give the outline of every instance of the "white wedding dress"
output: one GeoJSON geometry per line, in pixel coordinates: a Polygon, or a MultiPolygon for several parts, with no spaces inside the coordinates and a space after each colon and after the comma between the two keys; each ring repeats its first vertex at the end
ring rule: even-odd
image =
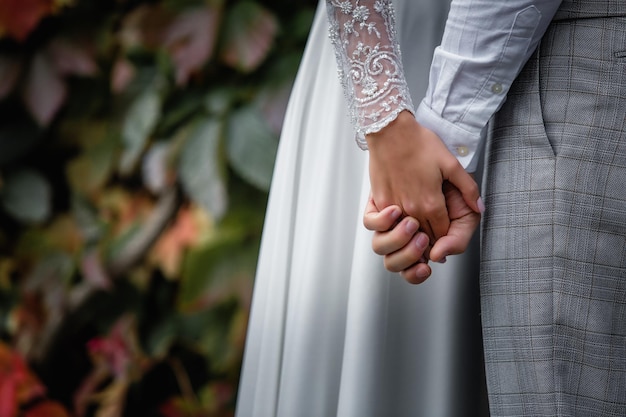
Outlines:
{"type": "MultiPolygon", "coordinates": [[[[333,47],[329,39],[325,3],[321,0],[293,90],[283,128],[268,205],[254,292],[236,413],[237,417],[334,417],[475,416],[485,409],[477,282],[477,250],[449,259],[445,265],[433,265],[433,275],[424,285],[412,286],[383,268],[382,259],[371,250],[371,235],[362,225],[362,211],[368,195],[367,153],[357,147],[338,75],[333,47]]],[[[396,15],[406,77],[415,103],[426,89],[428,71],[434,46],[439,43],[449,4],[442,0],[406,0],[396,2],[396,15]]]]}

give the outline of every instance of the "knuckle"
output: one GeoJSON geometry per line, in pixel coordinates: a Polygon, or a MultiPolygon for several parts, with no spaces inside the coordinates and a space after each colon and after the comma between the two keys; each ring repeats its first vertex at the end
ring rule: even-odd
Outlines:
{"type": "Polygon", "coordinates": [[[372,249],[374,252],[375,253],[379,255],[384,255],[386,254],[384,250],[384,245],[382,245],[375,237],[372,241],[372,249]]]}
{"type": "Polygon", "coordinates": [[[386,256],[384,258],[384,265],[387,270],[391,272],[400,272],[403,270],[400,268],[386,256]]]}
{"type": "Polygon", "coordinates": [[[420,210],[420,205],[417,201],[413,200],[409,200],[409,201],[403,203],[402,205],[405,212],[406,213],[411,216],[414,216],[418,214],[420,210]]]}

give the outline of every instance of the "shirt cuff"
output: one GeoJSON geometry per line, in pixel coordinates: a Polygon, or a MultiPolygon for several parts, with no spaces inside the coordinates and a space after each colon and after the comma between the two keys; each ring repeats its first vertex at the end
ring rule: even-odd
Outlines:
{"type": "Polygon", "coordinates": [[[439,136],[450,151],[468,172],[474,172],[476,168],[478,157],[477,153],[481,147],[481,139],[482,135],[480,131],[476,132],[466,130],[458,125],[443,118],[422,101],[417,109],[415,113],[416,120],[423,126],[431,130],[439,136]]]}

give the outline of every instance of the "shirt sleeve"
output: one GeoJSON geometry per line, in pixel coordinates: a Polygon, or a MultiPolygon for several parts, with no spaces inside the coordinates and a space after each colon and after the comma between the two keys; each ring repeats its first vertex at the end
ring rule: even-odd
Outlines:
{"type": "Polygon", "coordinates": [[[504,102],[511,85],[538,44],[562,0],[453,0],[441,44],[435,51],[429,77],[429,87],[416,112],[418,122],[438,134],[465,168],[470,171],[475,169],[476,151],[480,149],[482,133],[489,120],[504,102]]]}
{"type": "Polygon", "coordinates": [[[404,75],[396,32],[394,10],[391,0],[326,0],[329,23],[330,37],[335,49],[339,75],[348,102],[352,120],[357,132],[357,142],[362,149],[367,149],[365,134],[377,132],[394,120],[401,111],[406,110],[415,113],[404,75]]]}

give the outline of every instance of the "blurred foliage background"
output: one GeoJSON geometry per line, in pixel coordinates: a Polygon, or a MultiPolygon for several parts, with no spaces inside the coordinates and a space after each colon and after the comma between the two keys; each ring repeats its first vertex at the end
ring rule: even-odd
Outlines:
{"type": "Polygon", "coordinates": [[[315,0],[0,0],[0,315],[0,417],[233,416],[255,267],[269,184],[284,111],[313,16],[315,0]]]}

